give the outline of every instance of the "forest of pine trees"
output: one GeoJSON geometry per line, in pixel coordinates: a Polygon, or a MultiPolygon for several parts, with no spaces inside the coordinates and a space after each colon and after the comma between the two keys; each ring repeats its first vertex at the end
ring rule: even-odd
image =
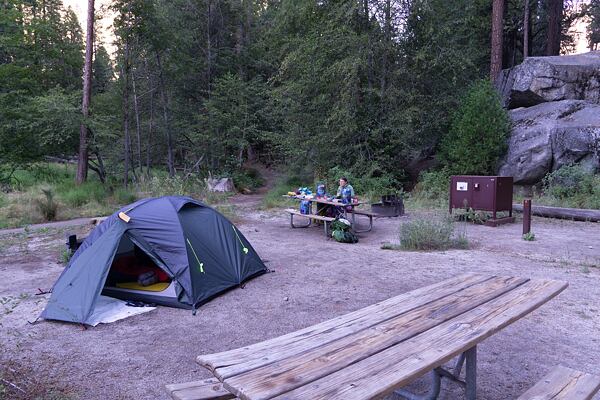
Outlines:
{"type": "MultiPolygon", "coordinates": [[[[431,164],[451,124],[452,116],[466,90],[476,82],[522,61],[525,47],[529,56],[558,54],[574,45],[568,29],[581,14],[569,0],[319,0],[112,0],[109,10],[96,10],[96,29],[103,14],[114,14],[114,43],[104,43],[96,30],[93,47],[89,116],[82,109],[85,36],[74,12],[59,0],[0,0],[0,180],[8,181],[14,171],[51,156],[72,159],[77,156],[82,128],[91,173],[103,181],[136,182],[160,168],[172,176],[180,173],[231,174],[250,161],[312,173],[337,167],[361,176],[386,176],[399,185],[414,180],[420,170],[431,164]]],[[[592,0],[583,10],[591,16],[590,49],[598,44],[598,0],[592,0]]]]}

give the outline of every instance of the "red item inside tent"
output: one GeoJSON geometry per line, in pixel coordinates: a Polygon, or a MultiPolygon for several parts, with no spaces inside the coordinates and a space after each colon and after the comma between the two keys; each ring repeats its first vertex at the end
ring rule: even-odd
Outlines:
{"type": "Polygon", "coordinates": [[[169,276],[163,270],[152,263],[151,261],[141,260],[133,254],[129,256],[122,256],[114,260],[111,267],[111,270],[123,275],[131,276],[134,281],[140,275],[151,271],[155,273],[158,282],[165,282],[169,281],[169,276]]]}

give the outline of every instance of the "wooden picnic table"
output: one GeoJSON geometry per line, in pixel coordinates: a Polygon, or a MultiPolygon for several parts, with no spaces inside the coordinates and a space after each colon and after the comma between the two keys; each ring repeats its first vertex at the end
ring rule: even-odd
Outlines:
{"type": "MultiPolygon", "coordinates": [[[[357,201],[349,203],[344,203],[338,199],[329,200],[325,197],[318,197],[316,196],[308,198],[306,196],[300,195],[290,196],[292,195],[283,195],[284,197],[300,201],[306,201],[313,202],[326,205],[338,207],[342,207],[344,215],[344,218],[348,219],[347,207],[350,207],[353,211],[353,208],[363,204],[365,202],[357,201]]],[[[355,216],[354,212],[351,212],[352,216],[351,221],[352,226],[355,226],[356,222],[355,216]]]]}
{"type": "Polygon", "coordinates": [[[299,195],[294,196],[288,195],[283,195],[283,197],[301,201],[307,200],[306,201],[335,206],[350,206],[354,207],[360,205],[365,203],[360,201],[349,203],[343,203],[340,199],[329,200],[325,197],[316,197],[307,198],[303,196],[299,195]]]}
{"type": "MultiPolygon", "coordinates": [[[[212,372],[229,392],[242,399],[341,399],[352,400],[377,398],[395,391],[428,372],[432,372],[433,384],[428,398],[435,399],[439,393],[441,377],[446,378],[465,386],[468,399],[476,399],[476,346],[490,336],[523,317],[554,297],[567,287],[566,283],[557,281],[469,274],[465,274],[430,286],[420,288],[316,325],[263,342],[219,353],[199,356],[196,361],[212,372]],[[454,372],[443,369],[442,365],[458,356],[454,372]],[[462,379],[460,373],[466,358],[466,378],[462,379]]],[[[419,398],[406,392],[401,392],[407,398],[419,398]]]]}

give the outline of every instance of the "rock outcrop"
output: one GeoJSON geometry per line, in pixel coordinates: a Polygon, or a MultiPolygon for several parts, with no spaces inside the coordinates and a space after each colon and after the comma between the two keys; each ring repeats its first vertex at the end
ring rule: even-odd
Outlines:
{"type": "Polygon", "coordinates": [[[513,177],[516,184],[536,184],[548,173],[570,163],[580,163],[590,170],[600,170],[600,51],[577,55],[549,57],[532,57],[527,59],[520,65],[509,70],[505,70],[497,82],[512,121],[512,126],[508,152],[501,164],[498,174],[513,177]]]}
{"type": "Polygon", "coordinates": [[[600,103],[600,51],[588,52],[590,53],[562,56],[536,57],[529,57],[520,65],[503,71],[497,82],[497,86],[502,95],[504,105],[509,109],[532,106],[544,102],[567,100],[584,100],[593,103],[600,103]]]}
{"type": "Polygon", "coordinates": [[[547,102],[530,107],[513,110],[510,113],[513,124],[508,153],[499,171],[501,176],[513,176],[515,183],[528,184],[534,184],[540,181],[546,173],[575,162],[581,163],[591,170],[596,169],[599,163],[600,149],[600,104],[594,104],[579,100],[565,100],[554,102],[547,102]]]}
{"type": "Polygon", "coordinates": [[[235,187],[232,178],[214,178],[210,177],[205,179],[206,184],[207,188],[210,192],[235,192],[235,187]]]}

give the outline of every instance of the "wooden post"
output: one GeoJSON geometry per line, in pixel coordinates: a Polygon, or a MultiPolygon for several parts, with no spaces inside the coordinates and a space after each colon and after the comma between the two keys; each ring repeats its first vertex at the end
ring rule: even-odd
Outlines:
{"type": "Polygon", "coordinates": [[[523,204],[523,236],[531,231],[531,199],[524,199],[523,204]]]}

